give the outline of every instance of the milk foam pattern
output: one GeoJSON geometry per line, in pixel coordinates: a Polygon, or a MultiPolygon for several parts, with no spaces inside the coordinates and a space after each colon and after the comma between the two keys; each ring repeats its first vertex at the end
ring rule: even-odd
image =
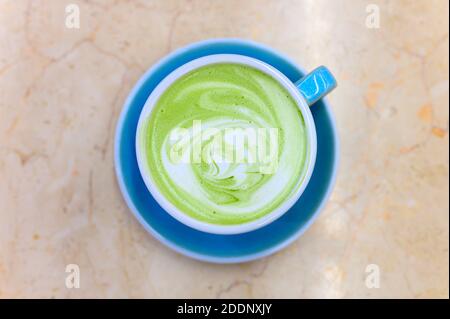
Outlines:
{"type": "MultiPolygon", "coordinates": [[[[204,66],[183,76],[174,83],[162,94],[142,129],[145,130],[140,144],[145,150],[148,159],[148,168],[151,177],[160,191],[173,205],[193,218],[210,223],[224,225],[239,224],[252,221],[273,211],[296,191],[304,177],[309,149],[305,123],[296,103],[286,90],[274,79],[262,72],[248,66],[227,63],[204,66]],[[175,128],[182,128],[193,131],[193,121],[201,121],[202,129],[215,128],[220,130],[258,128],[277,129],[277,169],[268,175],[261,168],[261,163],[219,163],[212,158],[207,161],[184,163],[175,163],[171,160],[170,151],[173,147],[173,141],[169,138],[175,128]]],[[[211,136],[200,139],[200,148],[205,157],[211,156],[217,147],[217,140],[211,136]]],[[[248,149],[244,154],[249,154],[248,149]]]]}

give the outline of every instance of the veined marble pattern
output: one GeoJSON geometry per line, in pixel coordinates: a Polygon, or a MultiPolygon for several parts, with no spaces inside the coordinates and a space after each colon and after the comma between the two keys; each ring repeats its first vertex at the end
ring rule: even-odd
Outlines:
{"type": "Polygon", "coordinates": [[[37,297],[285,297],[289,298],[402,297],[449,297],[449,73],[448,1],[272,0],[227,1],[61,0],[0,0],[0,298],[37,297]],[[160,58],[172,50],[192,42],[213,37],[240,37],[262,42],[283,52],[308,69],[324,63],[335,73],[340,87],[328,97],[335,111],[342,147],[340,171],[332,199],[318,220],[300,239],[283,251],[262,260],[240,265],[213,265],[192,260],[171,251],[147,234],[127,209],[116,183],[113,166],[113,137],[116,121],[127,93],[142,73],[160,58]],[[72,290],[65,287],[65,265],[77,263],[81,271],[81,288],[72,290]],[[81,16],[80,30],[65,28],[65,6],[70,3],[79,4],[81,16]],[[378,264],[381,276],[379,289],[368,289],[365,282],[367,264],[378,264]],[[366,28],[366,5],[376,3],[380,9],[380,29],[366,28]]]}

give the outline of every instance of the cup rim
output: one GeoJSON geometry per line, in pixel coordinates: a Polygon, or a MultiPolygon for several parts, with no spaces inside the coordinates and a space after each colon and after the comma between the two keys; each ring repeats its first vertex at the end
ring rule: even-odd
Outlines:
{"type": "Polygon", "coordinates": [[[266,63],[257,59],[243,55],[237,54],[212,54],[192,60],[182,65],[171,72],[155,87],[148,97],[140,113],[136,131],[135,146],[137,161],[140,173],[149,192],[160,206],[170,215],[177,220],[185,225],[200,231],[213,234],[228,235],[240,234],[252,231],[267,225],[279,218],[288,211],[300,197],[308,184],[313,172],[315,164],[317,152],[317,138],[315,124],[311,112],[310,107],[294,83],[278,70],[266,63]],[[143,124],[152,111],[160,97],[170,85],[187,73],[204,66],[219,63],[231,63],[247,65],[257,69],[272,77],[286,89],[295,101],[300,110],[305,122],[309,147],[309,152],[307,160],[307,168],[299,187],[288,199],[271,212],[255,220],[241,224],[231,225],[223,225],[213,224],[198,220],[184,213],[168,200],[160,191],[152,179],[147,163],[145,153],[140,149],[141,129],[143,124]]]}

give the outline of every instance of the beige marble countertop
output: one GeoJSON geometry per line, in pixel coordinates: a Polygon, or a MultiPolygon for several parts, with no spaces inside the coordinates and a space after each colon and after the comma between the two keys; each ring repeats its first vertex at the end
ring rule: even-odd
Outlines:
{"type": "Polygon", "coordinates": [[[0,297],[285,297],[289,298],[394,297],[449,297],[449,77],[448,1],[375,1],[339,0],[226,1],[0,0],[0,297]],[[328,97],[335,111],[341,142],[341,162],[338,180],[330,201],[316,223],[298,240],[286,249],[262,260],[238,265],[213,265],[189,259],[170,250],[146,233],[127,208],[117,186],[113,164],[113,136],[116,122],[127,93],[143,72],[171,50],[192,42],[213,37],[240,37],[259,41],[283,52],[308,69],[323,64],[333,69],[340,87],[328,97]],[[70,289],[65,286],[67,263],[80,265],[80,288],[70,289]],[[65,7],[73,2],[80,8],[80,29],[67,28],[65,7]],[[379,288],[367,287],[367,267],[376,264],[379,271],[379,288]],[[370,3],[375,3],[380,11],[379,29],[366,27],[367,16],[373,12],[370,3]]]}

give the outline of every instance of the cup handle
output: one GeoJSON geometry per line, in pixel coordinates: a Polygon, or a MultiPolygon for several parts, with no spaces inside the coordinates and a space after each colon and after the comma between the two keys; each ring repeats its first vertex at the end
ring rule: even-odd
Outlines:
{"type": "Polygon", "coordinates": [[[334,89],[338,85],[334,77],[328,69],[324,66],[320,66],[312,71],[308,74],[296,82],[295,84],[299,90],[306,100],[309,106],[313,105],[316,101],[323,97],[334,89]]]}

